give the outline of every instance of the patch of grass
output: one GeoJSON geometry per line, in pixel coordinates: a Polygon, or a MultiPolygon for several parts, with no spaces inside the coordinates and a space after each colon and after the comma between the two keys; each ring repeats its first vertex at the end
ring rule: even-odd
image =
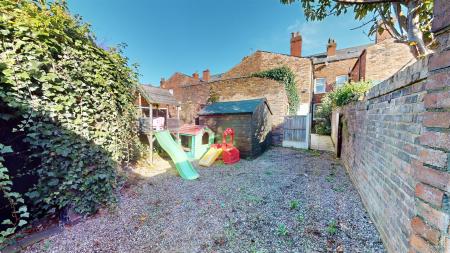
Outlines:
{"type": "Polygon", "coordinates": [[[280,236],[287,236],[288,234],[288,230],[286,226],[286,225],[281,223],[281,224],[278,225],[277,230],[277,235],[280,236]]]}
{"type": "Polygon", "coordinates": [[[299,208],[300,202],[297,200],[291,200],[289,206],[291,210],[295,210],[299,208]]]}
{"type": "Polygon", "coordinates": [[[51,246],[51,241],[49,240],[47,240],[45,241],[43,247],[44,245],[43,249],[44,247],[44,251],[48,252],[50,250],[51,246]]]}
{"type": "Polygon", "coordinates": [[[297,221],[301,223],[302,222],[303,222],[305,218],[303,214],[297,214],[296,219],[297,221]]]}
{"type": "Polygon", "coordinates": [[[327,233],[330,235],[335,235],[337,232],[337,222],[334,220],[332,220],[328,225],[326,229],[327,233]]]}

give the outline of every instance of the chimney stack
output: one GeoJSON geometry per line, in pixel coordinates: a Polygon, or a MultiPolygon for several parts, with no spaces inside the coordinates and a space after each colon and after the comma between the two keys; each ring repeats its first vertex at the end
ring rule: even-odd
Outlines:
{"type": "Polygon", "coordinates": [[[387,39],[393,38],[392,33],[393,33],[391,29],[381,20],[377,22],[377,30],[375,38],[375,40],[377,44],[387,39]]]}
{"type": "Polygon", "coordinates": [[[195,80],[199,80],[199,74],[196,72],[192,74],[192,76],[195,80]]]}
{"type": "Polygon", "coordinates": [[[327,48],[327,55],[328,57],[336,55],[336,49],[337,45],[335,41],[334,40],[330,38],[328,41],[327,48]]]}
{"type": "Polygon", "coordinates": [[[290,51],[292,56],[301,57],[302,45],[302,38],[299,32],[291,33],[290,46],[290,51]]]}
{"type": "Polygon", "coordinates": [[[203,71],[203,75],[202,78],[204,82],[205,80],[207,83],[210,79],[210,73],[209,69],[207,69],[203,71]]]}

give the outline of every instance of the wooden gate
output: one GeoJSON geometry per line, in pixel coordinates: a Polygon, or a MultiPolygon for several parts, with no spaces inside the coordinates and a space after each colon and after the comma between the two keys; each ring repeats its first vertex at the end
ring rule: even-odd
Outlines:
{"type": "Polygon", "coordinates": [[[310,114],[306,115],[286,116],[284,120],[283,129],[283,138],[282,147],[292,147],[297,148],[308,149],[310,140],[310,114]]]}

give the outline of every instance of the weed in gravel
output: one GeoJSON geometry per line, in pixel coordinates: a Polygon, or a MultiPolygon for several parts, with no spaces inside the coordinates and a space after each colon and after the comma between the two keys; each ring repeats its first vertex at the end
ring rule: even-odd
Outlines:
{"type": "Polygon", "coordinates": [[[281,223],[281,224],[278,225],[277,230],[277,235],[282,236],[287,236],[288,234],[288,230],[286,226],[286,225],[281,223]]]}
{"type": "Polygon", "coordinates": [[[327,182],[331,182],[330,183],[334,182],[334,178],[335,180],[334,176],[330,175],[327,175],[329,176],[325,176],[327,177],[325,178],[327,182]]]}
{"type": "Polygon", "coordinates": [[[307,150],[303,150],[304,152],[311,155],[317,157],[315,156],[320,156],[321,154],[320,152],[316,150],[309,149],[307,150]]]}
{"type": "Polygon", "coordinates": [[[269,176],[273,174],[273,172],[271,171],[266,171],[265,174],[269,176]]]}
{"type": "Polygon", "coordinates": [[[297,214],[296,219],[297,221],[301,223],[302,222],[303,222],[305,218],[303,214],[297,214]]]}
{"type": "Polygon", "coordinates": [[[244,194],[244,199],[249,202],[254,202],[252,203],[258,204],[262,202],[264,200],[260,197],[255,195],[249,194],[244,194]]]}
{"type": "Polygon", "coordinates": [[[227,241],[232,242],[233,242],[236,236],[236,231],[232,223],[228,223],[225,227],[224,232],[225,236],[227,240],[227,241]]]}
{"type": "Polygon", "coordinates": [[[341,186],[333,186],[332,189],[337,192],[344,192],[345,190],[345,186],[343,185],[339,185],[341,186]]]}
{"type": "Polygon", "coordinates": [[[44,243],[43,247],[45,252],[48,252],[50,250],[51,246],[51,241],[47,240],[44,242],[44,243]]]}
{"type": "Polygon", "coordinates": [[[327,233],[330,235],[335,235],[337,232],[337,222],[334,220],[332,220],[328,225],[326,229],[327,233]]]}
{"type": "Polygon", "coordinates": [[[289,206],[291,210],[295,210],[299,208],[300,202],[297,200],[291,200],[289,206]]]}

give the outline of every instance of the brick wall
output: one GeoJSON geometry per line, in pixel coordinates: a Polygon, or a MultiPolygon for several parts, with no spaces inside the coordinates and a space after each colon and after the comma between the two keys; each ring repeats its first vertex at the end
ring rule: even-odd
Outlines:
{"type": "Polygon", "coordinates": [[[253,77],[244,77],[240,78],[233,78],[220,80],[201,85],[194,85],[183,87],[181,91],[183,95],[182,102],[182,112],[179,117],[186,122],[192,123],[192,119],[196,118],[198,112],[201,108],[207,102],[210,92],[217,95],[217,101],[234,101],[266,97],[272,112],[273,141],[276,145],[281,143],[282,132],[281,127],[283,121],[283,117],[288,114],[288,102],[286,93],[283,85],[276,81],[268,79],[253,77]]]}
{"type": "Polygon", "coordinates": [[[217,81],[210,84],[213,92],[218,95],[219,101],[235,101],[265,97],[270,107],[273,114],[272,117],[272,136],[274,144],[281,144],[282,140],[282,125],[284,118],[288,113],[288,101],[284,86],[280,83],[276,81],[268,79],[253,77],[247,77],[245,78],[237,78],[217,81]]]}
{"type": "Polygon", "coordinates": [[[365,61],[366,67],[365,76],[365,80],[380,81],[386,80],[388,78],[404,67],[414,62],[415,60],[413,53],[411,51],[409,46],[403,43],[395,43],[395,39],[391,38],[392,39],[386,39],[378,43],[368,47],[366,50],[366,57],[365,61]]]}
{"type": "MultiPolygon", "coordinates": [[[[326,63],[316,64],[314,66],[314,78],[326,78],[326,92],[332,91],[336,81],[336,76],[347,75],[355,64],[358,58],[352,58],[350,59],[342,60],[338,61],[334,61],[326,63]]],[[[313,94],[313,103],[321,103],[321,100],[325,93],[320,94],[313,94]]]]}
{"type": "Polygon", "coordinates": [[[365,205],[368,212],[378,229],[388,252],[450,252],[449,227],[450,206],[449,202],[450,186],[450,50],[449,30],[450,22],[444,10],[450,10],[450,1],[435,1],[435,6],[442,15],[435,15],[433,29],[441,46],[436,53],[408,67],[371,89],[364,101],[358,102],[341,108],[342,120],[342,160],[365,205]]]}
{"type": "Polygon", "coordinates": [[[290,68],[295,73],[298,89],[298,93],[302,103],[310,103],[312,92],[312,64],[310,59],[306,58],[295,57],[288,55],[279,54],[261,51],[258,51],[253,54],[244,58],[241,63],[240,63],[224,74],[224,79],[243,77],[248,76],[253,73],[261,71],[268,70],[279,67],[286,66],[290,68]]]}

